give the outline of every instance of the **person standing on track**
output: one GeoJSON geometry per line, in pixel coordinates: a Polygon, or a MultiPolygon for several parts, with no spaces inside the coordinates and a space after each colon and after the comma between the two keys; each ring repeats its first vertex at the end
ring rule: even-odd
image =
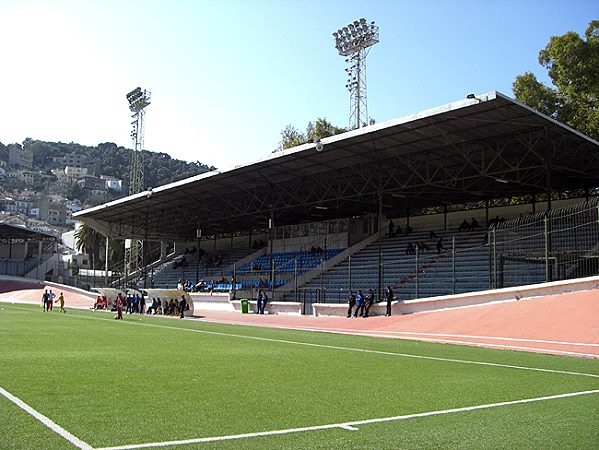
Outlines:
{"type": "Polygon", "coordinates": [[[374,304],[375,300],[375,295],[372,289],[373,288],[370,288],[366,297],[365,306],[365,310],[363,316],[365,318],[369,316],[369,311],[372,305],[374,304]]]}
{"type": "Polygon", "coordinates": [[[394,296],[394,294],[392,289],[390,285],[386,289],[385,293],[386,305],[386,312],[385,316],[389,317],[390,316],[391,316],[392,303],[394,296]]]}
{"type": "Polygon", "coordinates": [[[358,292],[356,298],[356,305],[355,310],[352,316],[354,318],[356,318],[360,312],[361,309],[363,309],[364,299],[364,297],[361,290],[358,290],[358,292]]]}
{"type": "Polygon", "coordinates": [[[348,301],[348,305],[347,318],[350,318],[352,314],[352,310],[356,303],[356,297],[350,289],[349,294],[348,301]]]}
{"type": "Polygon", "coordinates": [[[179,302],[180,319],[183,319],[184,317],[184,313],[187,305],[187,301],[184,294],[182,296],[179,302]]]}

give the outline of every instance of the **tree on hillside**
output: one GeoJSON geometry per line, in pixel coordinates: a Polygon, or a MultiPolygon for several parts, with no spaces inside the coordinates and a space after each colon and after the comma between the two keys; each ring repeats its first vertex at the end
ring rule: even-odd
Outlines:
{"type": "Polygon", "coordinates": [[[345,132],[348,130],[333,125],[325,118],[318,118],[315,123],[309,122],[305,132],[298,131],[296,128],[291,125],[287,125],[281,132],[281,140],[275,151],[279,151],[304,144],[309,142],[313,142],[316,138],[324,138],[345,132]]]}
{"type": "Polygon", "coordinates": [[[539,52],[539,63],[547,69],[554,87],[544,86],[530,71],[517,77],[513,85],[514,94],[518,100],[555,119],[560,121],[593,138],[599,139],[599,19],[590,22],[583,39],[578,33],[569,32],[561,36],[553,36],[546,47],[539,52]]]}

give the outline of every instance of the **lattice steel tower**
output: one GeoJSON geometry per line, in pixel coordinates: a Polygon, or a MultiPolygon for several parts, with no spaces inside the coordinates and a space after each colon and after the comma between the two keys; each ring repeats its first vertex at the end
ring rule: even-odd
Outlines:
{"type": "MultiPolygon", "coordinates": [[[[145,109],[150,103],[150,92],[138,87],[126,95],[132,115],[132,128],[131,135],[133,142],[133,149],[131,158],[129,178],[129,195],[137,194],[144,190],[144,171],[143,156],[142,152],[144,147],[144,123],[145,109]]],[[[143,240],[127,240],[125,243],[125,272],[126,276],[134,271],[144,267],[144,263],[143,240]]]]}
{"type": "Polygon", "coordinates": [[[337,42],[335,46],[341,56],[347,57],[346,61],[349,65],[345,70],[348,76],[346,87],[350,93],[350,108],[349,129],[356,129],[368,124],[369,120],[367,105],[366,64],[366,58],[371,47],[375,44],[379,42],[379,28],[372,21],[369,25],[363,17],[332,34],[337,42]]]}

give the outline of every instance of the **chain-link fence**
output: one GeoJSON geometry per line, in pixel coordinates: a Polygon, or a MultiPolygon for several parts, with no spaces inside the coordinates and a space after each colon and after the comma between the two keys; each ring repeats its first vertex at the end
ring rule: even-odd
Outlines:
{"type": "Polygon", "coordinates": [[[391,286],[397,297],[404,300],[477,291],[595,275],[599,274],[599,204],[595,199],[578,205],[510,220],[494,220],[487,229],[475,226],[456,231],[440,230],[415,231],[410,234],[383,238],[333,267],[323,267],[321,274],[298,289],[287,292],[284,299],[300,301],[308,305],[317,302],[342,303],[347,301],[349,290],[364,292],[372,288],[380,299],[386,286],[391,286]]]}

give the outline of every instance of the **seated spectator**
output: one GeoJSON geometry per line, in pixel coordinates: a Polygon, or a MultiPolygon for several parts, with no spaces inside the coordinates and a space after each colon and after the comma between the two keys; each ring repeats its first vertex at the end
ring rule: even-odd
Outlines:
{"type": "Polygon", "coordinates": [[[470,230],[471,231],[472,231],[476,229],[481,228],[481,227],[474,217],[471,219],[470,230]]]}
{"type": "Polygon", "coordinates": [[[411,226],[408,224],[406,225],[406,229],[405,233],[406,235],[411,234],[413,230],[411,226]]]}
{"type": "Polygon", "coordinates": [[[439,254],[444,250],[443,241],[442,243],[443,238],[439,238],[436,245],[438,255],[439,254]]]}
{"type": "Polygon", "coordinates": [[[431,230],[429,234],[429,239],[436,239],[438,238],[434,230],[431,230]]]}
{"type": "Polygon", "coordinates": [[[424,243],[426,242],[420,241],[422,242],[418,242],[418,250],[424,252],[424,251],[428,251],[430,249],[428,245],[428,244],[424,243]]]}
{"type": "Polygon", "coordinates": [[[410,242],[409,242],[406,247],[405,254],[409,255],[410,254],[415,254],[415,249],[414,245],[410,242]]]}
{"type": "Polygon", "coordinates": [[[470,229],[470,223],[469,225],[466,219],[465,218],[458,228],[458,232],[467,231],[471,230],[470,229]]]}

